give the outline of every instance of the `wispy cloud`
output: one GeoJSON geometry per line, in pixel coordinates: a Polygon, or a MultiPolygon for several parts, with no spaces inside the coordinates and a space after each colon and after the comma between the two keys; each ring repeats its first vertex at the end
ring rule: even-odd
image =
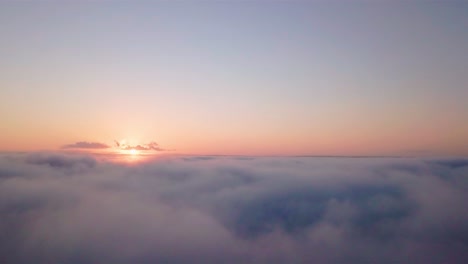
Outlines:
{"type": "Polygon", "coordinates": [[[116,147],[123,150],[131,150],[150,151],[167,151],[167,149],[162,148],[159,144],[153,141],[149,143],[145,144],[141,144],[133,145],[116,141],[117,140],[114,140],[115,144],[116,147]]]}
{"type": "Polygon", "coordinates": [[[62,149],[103,149],[110,148],[110,146],[106,144],[97,142],[93,142],[82,141],[71,144],[69,144],[62,146],[62,149]]]}

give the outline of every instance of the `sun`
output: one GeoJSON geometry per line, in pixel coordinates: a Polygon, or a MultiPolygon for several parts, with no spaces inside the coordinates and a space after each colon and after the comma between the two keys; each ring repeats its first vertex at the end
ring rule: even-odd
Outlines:
{"type": "Polygon", "coordinates": [[[129,152],[130,155],[134,156],[138,155],[138,151],[135,149],[130,149],[129,152]]]}

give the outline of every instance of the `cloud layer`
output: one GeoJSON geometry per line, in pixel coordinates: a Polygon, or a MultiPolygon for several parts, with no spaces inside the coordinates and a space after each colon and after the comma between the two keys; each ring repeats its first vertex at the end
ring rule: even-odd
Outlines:
{"type": "Polygon", "coordinates": [[[329,158],[169,157],[135,165],[126,165],[98,161],[90,156],[38,153],[25,155],[4,155],[0,157],[0,263],[467,263],[468,256],[468,159],[435,160],[366,158],[357,159],[329,158]]]}

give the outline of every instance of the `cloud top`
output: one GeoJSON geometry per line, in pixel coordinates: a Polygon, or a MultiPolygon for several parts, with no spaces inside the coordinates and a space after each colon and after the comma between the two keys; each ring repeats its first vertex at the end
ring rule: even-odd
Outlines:
{"type": "Polygon", "coordinates": [[[466,202],[468,198],[468,159],[429,160],[396,158],[259,158],[239,159],[235,157],[161,157],[151,162],[129,165],[98,161],[90,156],[49,153],[36,153],[24,155],[0,155],[0,263],[466,263],[468,256],[468,218],[466,202]]]}

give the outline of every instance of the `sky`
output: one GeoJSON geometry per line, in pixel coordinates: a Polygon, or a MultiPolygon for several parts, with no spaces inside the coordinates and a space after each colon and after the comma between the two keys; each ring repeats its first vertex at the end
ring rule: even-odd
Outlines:
{"type": "Polygon", "coordinates": [[[468,149],[468,2],[461,1],[80,1],[0,1],[0,151],[21,151],[54,150],[75,145],[87,148],[125,143],[122,148],[147,148],[191,154],[282,155],[408,155],[467,156],[468,149]]]}

